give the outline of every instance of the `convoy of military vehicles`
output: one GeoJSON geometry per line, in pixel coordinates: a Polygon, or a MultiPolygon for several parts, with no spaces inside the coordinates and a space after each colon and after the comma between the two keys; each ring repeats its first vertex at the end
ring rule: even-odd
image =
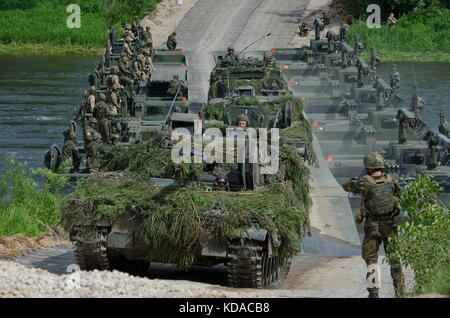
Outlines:
{"type": "Polygon", "coordinates": [[[377,74],[378,59],[374,48],[369,64],[360,57],[364,47],[358,40],[354,46],[347,43],[345,28],[338,34],[329,33],[325,39],[320,38],[320,23],[316,23],[316,36],[307,47],[295,48],[275,48],[270,51],[247,51],[236,53],[233,48],[213,53],[216,65],[211,74],[208,104],[200,105],[189,102],[189,76],[183,49],[167,50],[155,48],[142,28],[135,26],[126,28],[123,39],[117,39],[112,30],[103,59],[89,77],[89,88],[66,131],[65,150],[54,145],[46,155],[46,167],[70,177],[74,187],[63,212],[64,223],[74,244],[77,261],[83,270],[148,268],[151,262],[175,263],[184,270],[194,265],[227,265],[230,286],[261,288],[280,281],[289,269],[290,258],[300,251],[301,238],[308,233],[310,206],[309,167],[317,165],[312,145],[314,133],[336,179],[358,176],[363,172],[362,158],[371,151],[379,151],[386,156],[386,168],[406,181],[420,174],[432,175],[445,189],[441,200],[448,205],[450,186],[450,130],[444,117],[438,131],[431,130],[419,117],[425,103],[415,90],[409,108],[398,92],[400,76],[392,64],[389,84],[377,74]],[[280,173],[263,175],[261,165],[248,160],[248,144],[244,163],[201,162],[176,164],[171,161],[171,151],[177,143],[171,135],[179,127],[195,134],[199,121],[204,128],[214,127],[222,130],[280,129],[280,173]],[[96,107],[104,107],[104,112],[95,111],[96,107]]]}

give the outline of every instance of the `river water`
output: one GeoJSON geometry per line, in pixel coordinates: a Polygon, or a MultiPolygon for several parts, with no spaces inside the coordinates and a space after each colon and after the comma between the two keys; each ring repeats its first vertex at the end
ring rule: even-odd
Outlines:
{"type": "MultiPolygon", "coordinates": [[[[62,146],[63,140],[62,131],[69,121],[74,107],[80,102],[83,91],[87,86],[87,76],[94,69],[100,58],[48,57],[37,57],[21,56],[19,57],[0,57],[0,174],[2,170],[4,156],[8,153],[14,153],[18,161],[23,162],[30,167],[38,167],[43,165],[43,156],[51,144],[56,143],[62,146]]],[[[420,63],[400,62],[396,64],[402,79],[401,94],[409,103],[413,85],[417,81],[420,93],[428,105],[423,115],[428,124],[436,128],[439,122],[439,112],[440,108],[450,120],[450,63],[420,63]]],[[[389,77],[389,62],[379,66],[379,74],[388,81],[389,77]]]]}

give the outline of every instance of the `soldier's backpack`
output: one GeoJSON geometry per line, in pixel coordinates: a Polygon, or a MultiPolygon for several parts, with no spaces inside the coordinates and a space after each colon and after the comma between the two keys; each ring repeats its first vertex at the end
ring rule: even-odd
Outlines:
{"type": "Polygon", "coordinates": [[[376,216],[384,216],[395,213],[396,208],[398,199],[394,193],[394,184],[391,176],[387,175],[381,178],[377,179],[370,176],[364,176],[365,180],[370,184],[370,186],[364,198],[364,205],[366,210],[369,215],[376,216]]]}

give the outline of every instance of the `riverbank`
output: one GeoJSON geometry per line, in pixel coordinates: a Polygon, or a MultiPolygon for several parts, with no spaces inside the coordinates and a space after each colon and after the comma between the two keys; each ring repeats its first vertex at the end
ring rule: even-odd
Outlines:
{"type": "Polygon", "coordinates": [[[80,46],[66,45],[57,45],[37,44],[15,43],[9,44],[0,44],[0,56],[23,56],[21,55],[30,56],[30,55],[37,56],[68,56],[72,55],[83,56],[101,56],[104,48],[88,48],[80,46]]]}
{"type": "Polygon", "coordinates": [[[0,5],[0,55],[86,55],[92,56],[101,54],[107,39],[108,30],[114,25],[119,36],[122,34],[122,29],[125,23],[130,23],[136,18],[140,19],[154,11],[160,0],[137,1],[131,0],[118,1],[92,0],[80,3],[79,28],[69,28],[67,21],[71,13],[66,12],[71,1],[67,0],[55,1],[46,0],[21,2],[9,0],[4,0],[0,5]]]}

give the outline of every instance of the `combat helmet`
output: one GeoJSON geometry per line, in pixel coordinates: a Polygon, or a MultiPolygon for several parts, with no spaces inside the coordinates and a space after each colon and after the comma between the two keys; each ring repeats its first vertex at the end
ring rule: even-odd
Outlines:
{"type": "Polygon", "coordinates": [[[118,66],[117,65],[113,65],[115,66],[112,66],[110,71],[111,75],[116,75],[120,73],[120,70],[118,66]]]}
{"type": "Polygon", "coordinates": [[[384,160],[383,156],[379,153],[378,152],[374,152],[372,153],[371,153],[364,158],[364,165],[366,169],[382,169],[385,167],[384,160]]]}
{"type": "Polygon", "coordinates": [[[94,125],[98,124],[98,120],[96,118],[92,117],[91,117],[88,122],[89,125],[94,125]]]}
{"type": "Polygon", "coordinates": [[[70,140],[75,141],[77,138],[77,134],[74,132],[70,132],[68,138],[70,140]]]}
{"type": "Polygon", "coordinates": [[[100,93],[99,96],[99,100],[105,101],[106,99],[106,95],[104,93],[100,93]]]}

